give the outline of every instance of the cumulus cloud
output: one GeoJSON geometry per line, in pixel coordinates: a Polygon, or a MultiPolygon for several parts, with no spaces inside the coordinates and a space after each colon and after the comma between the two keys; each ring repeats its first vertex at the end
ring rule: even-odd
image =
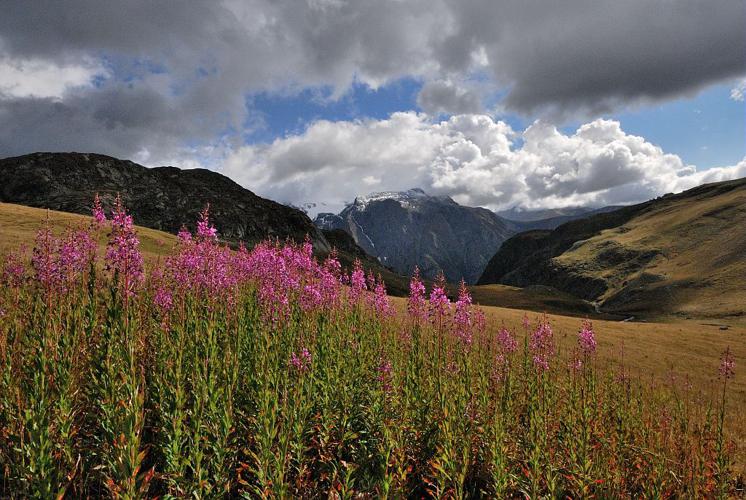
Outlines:
{"type": "Polygon", "coordinates": [[[448,195],[463,204],[499,210],[518,206],[531,209],[587,205],[609,205],[642,201],[668,192],[683,190],[701,183],[746,176],[746,160],[737,165],[699,172],[676,155],[667,153],[641,137],[625,133],[617,121],[599,119],[582,125],[573,134],[565,134],[547,122],[537,121],[519,133],[505,123],[486,115],[470,114],[454,116],[447,120],[433,122],[424,114],[406,112],[393,114],[389,119],[351,122],[317,121],[302,134],[277,140],[268,145],[243,147],[230,156],[224,167],[224,173],[262,194],[283,201],[297,203],[322,200],[337,209],[359,194],[369,192],[373,178],[376,190],[401,190],[419,186],[432,193],[448,195]]]}
{"type": "Polygon", "coordinates": [[[246,97],[257,92],[291,92],[314,86],[331,86],[334,97],[343,96],[353,81],[376,87],[406,76],[425,82],[419,105],[430,112],[477,113],[480,99],[456,83],[478,74],[492,91],[504,96],[504,108],[519,113],[551,116],[580,111],[593,114],[629,102],[661,100],[695,92],[712,83],[726,81],[746,72],[742,48],[746,43],[744,0],[684,0],[651,2],[647,0],[571,0],[560,2],[527,2],[523,0],[380,0],[223,0],[102,2],[95,0],[39,1],[5,0],[0,18],[0,58],[6,62],[0,73],[0,114],[4,122],[24,125],[0,128],[0,155],[44,149],[82,149],[129,156],[143,152],[152,159],[179,156],[180,147],[216,147],[222,141],[241,138],[244,126],[253,119],[246,97]],[[106,67],[106,78],[86,87],[92,67],[106,67]],[[114,93],[124,94],[116,102],[127,105],[105,106],[103,98],[114,93]],[[154,111],[168,113],[169,120],[153,118],[154,111]]]}

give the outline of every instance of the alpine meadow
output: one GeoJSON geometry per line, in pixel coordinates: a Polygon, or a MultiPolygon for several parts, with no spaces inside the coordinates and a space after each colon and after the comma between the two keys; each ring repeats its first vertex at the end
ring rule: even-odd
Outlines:
{"type": "Polygon", "coordinates": [[[502,500],[746,499],[746,0],[1,0],[0,5],[0,499],[502,500]]]}
{"type": "Polygon", "coordinates": [[[31,248],[20,248],[3,256],[0,322],[0,399],[2,495],[49,498],[103,496],[130,498],[158,496],[339,497],[577,497],[705,497],[734,495],[742,487],[729,413],[739,411],[731,390],[736,366],[729,348],[709,368],[717,382],[705,388],[684,380],[649,379],[621,354],[614,363],[599,361],[597,338],[605,335],[588,320],[578,320],[572,339],[559,339],[548,316],[526,314],[518,324],[489,321],[463,284],[454,303],[439,280],[428,291],[415,272],[406,303],[392,303],[383,282],[357,265],[346,273],[333,255],[319,262],[309,245],[266,241],[249,250],[220,245],[206,206],[193,234],[183,229],[169,254],[145,262],[132,218],[118,198],[108,219],[97,196],[91,217],[56,233],[43,221],[31,248]]]}

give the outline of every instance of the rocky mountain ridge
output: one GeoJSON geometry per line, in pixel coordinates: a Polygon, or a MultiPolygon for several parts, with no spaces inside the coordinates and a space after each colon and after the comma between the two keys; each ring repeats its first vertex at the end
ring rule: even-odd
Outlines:
{"type": "Polygon", "coordinates": [[[195,221],[200,211],[209,203],[212,219],[223,239],[230,242],[244,241],[249,245],[268,238],[289,239],[300,242],[308,236],[318,251],[328,252],[331,247],[320,229],[302,212],[258,196],[219,173],[204,169],[182,170],[171,166],[148,168],[133,162],[98,154],[70,153],[36,153],[0,160],[0,201],[75,213],[88,214],[94,195],[99,192],[105,207],[111,207],[115,197],[119,194],[139,225],[172,233],[177,232],[183,224],[195,221]]]}

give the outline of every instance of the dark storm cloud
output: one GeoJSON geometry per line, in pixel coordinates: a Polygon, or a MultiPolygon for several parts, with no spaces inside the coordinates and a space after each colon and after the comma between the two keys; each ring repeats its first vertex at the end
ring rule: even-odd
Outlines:
{"type": "MultiPolygon", "coordinates": [[[[512,87],[506,101],[507,106],[521,112],[530,112],[547,108],[568,111],[584,110],[591,113],[613,109],[621,104],[665,99],[695,92],[709,84],[738,76],[746,71],[746,2],[738,0],[703,1],[695,0],[626,0],[622,2],[592,1],[573,2],[574,9],[564,2],[549,2],[550,7],[543,7],[527,25],[513,24],[504,25],[500,41],[489,45],[488,50],[495,76],[512,87]]],[[[476,14],[485,15],[479,8],[476,14]]]]}
{"type": "Polygon", "coordinates": [[[428,112],[475,112],[480,104],[477,96],[452,84],[476,74],[488,76],[479,92],[506,92],[504,106],[525,115],[592,113],[632,103],[669,99],[746,73],[746,0],[569,0],[561,2],[469,0],[357,1],[332,0],[172,1],[4,1],[0,18],[0,65],[27,61],[58,66],[99,65],[107,70],[96,85],[78,86],[54,97],[23,95],[23,80],[9,93],[0,88],[0,155],[43,149],[81,149],[129,156],[147,149],[151,158],[164,157],[186,144],[209,144],[231,135],[237,141],[252,112],[245,104],[247,94],[259,91],[291,92],[308,86],[331,85],[342,96],[354,79],[375,86],[409,75],[425,81],[419,103],[428,112]]]}

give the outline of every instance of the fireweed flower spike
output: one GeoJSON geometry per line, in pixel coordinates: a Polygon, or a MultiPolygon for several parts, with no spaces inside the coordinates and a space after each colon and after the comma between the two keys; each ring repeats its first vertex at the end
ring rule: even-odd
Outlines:
{"type": "Polygon", "coordinates": [[[425,294],[426,290],[424,285],[420,279],[419,269],[416,266],[409,285],[409,294],[407,310],[409,315],[416,323],[426,322],[428,314],[426,304],[425,294]]]}
{"type": "Polygon", "coordinates": [[[11,288],[18,288],[23,284],[26,270],[23,262],[19,256],[15,254],[10,254],[5,259],[3,264],[0,283],[11,288]]]}
{"type": "Polygon", "coordinates": [[[592,324],[589,320],[584,320],[580,330],[578,333],[578,347],[581,353],[585,356],[591,356],[595,354],[597,346],[595,335],[592,324]]]}
{"type": "Polygon", "coordinates": [[[207,204],[203,211],[200,213],[200,217],[197,223],[197,236],[201,238],[209,240],[217,238],[217,231],[215,227],[210,224],[209,219],[209,210],[210,206],[207,204]]]}
{"type": "Polygon", "coordinates": [[[365,275],[360,262],[357,258],[354,263],[353,270],[350,276],[350,299],[352,303],[357,303],[367,289],[365,275]]]}
{"type": "Polygon", "coordinates": [[[551,358],[555,353],[555,349],[552,330],[548,320],[545,316],[540,322],[530,339],[530,347],[533,358],[533,362],[536,368],[540,371],[548,371],[551,358]]]}
{"type": "Polygon", "coordinates": [[[94,199],[94,203],[92,209],[92,215],[96,224],[100,226],[104,224],[107,219],[98,193],[96,193],[94,199]]]}
{"type": "Polygon", "coordinates": [[[463,279],[460,284],[458,300],[455,305],[454,324],[454,330],[455,334],[464,345],[468,347],[472,342],[472,313],[471,309],[472,303],[472,299],[463,279]]]}
{"type": "Polygon", "coordinates": [[[446,313],[450,312],[451,307],[451,303],[446,294],[445,289],[445,280],[444,275],[440,274],[431,292],[429,300],[432,317],[433,320],[441,320],[446,313]]]}
{"type": "Polygon", "coordinates": [[[731,352],[729,347],[722,353],[720,362],[719,373],[723,379],[727,380],[734,377],[735,373],[735,360],[731,352]]]}
{"type": "Polygon", "coordinates": [[[394,311],[389,301],[385,284],[379,275],[377,280],[374,283],[373,307],[376,312],[382,319],[394,315],[394,311]]]}
{"type": "Polygon", "coordinates": [[[143,269],[143,259],[139,249],[139,240],[134,229],[132,217],[127,214],[119,196],[116,197],[115,207],[112,217],[112,233],[107,248],[106,257],[107,269],[117,276],[121,290],[125,297],[132,297],[144,278],[143,269]]]}
{"type": "Polygon", "coordinates": [[[504,326],[502,326],[497,335],[498,347],[501,353],[506,355],[511,354],[515,352],[517,348],[517,342],[515,338],[508,329],[504,326]]]}
{"type": "Polygon", "coordinates": [[[57,257],[59,250],[60,242],[52,233],[48,223],[37,232],[31,262],[36,281],[49,291],[56,288],[59,284],[60,280],[60,274],[59,263],[57,257]]]}

